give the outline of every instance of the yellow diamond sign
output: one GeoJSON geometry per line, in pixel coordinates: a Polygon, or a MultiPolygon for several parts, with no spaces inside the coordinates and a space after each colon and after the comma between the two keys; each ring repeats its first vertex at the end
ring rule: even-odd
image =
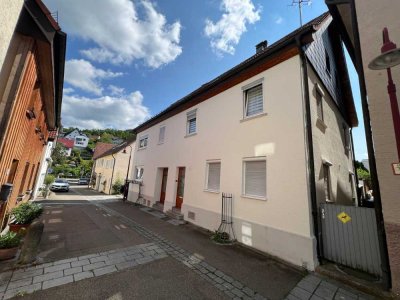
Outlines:
{"type": "Polygon", "coordinates": [[[351,221],[351,217],[347,214],[344,212],[342,212],[338,214],[337,217],[341,222],[345,224],[350,221],[351,221]]]}

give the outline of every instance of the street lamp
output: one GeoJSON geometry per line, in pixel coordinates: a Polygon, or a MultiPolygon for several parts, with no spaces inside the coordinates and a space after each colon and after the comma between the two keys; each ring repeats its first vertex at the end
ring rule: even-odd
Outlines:
{"type": "MultiPolygon", "coordinates": [[[[131,160],[132,151],[133,149],[131,145],[126,145],[131,148],[130,152],[127,171],[125,182],[125,186],[124,191],[123,200],[126,201],[128,197],[129,181],[128,179],[129,175],[130,166],[131,160]]],[[[127,153],[126,148],[123,151],[124,155],[125,154],[127,153]]]]}
{"type": "Polygon", "coordinates": [[[383,30],[383,45],[381,49],[381,55],[372,60],[368,66],[371,70],[378,70],[387,69],[388,83],[387,87],[390,100],[396,142],[398,155],[398,161],[396,165],[400,163],[400,116],[396,92],[396,87],[393,81],[391,72],[390,68],[400,64],[400,48],[397,48],[396,44],[391,41],[390,42],[388,30],[386,27],[383,30]]]}

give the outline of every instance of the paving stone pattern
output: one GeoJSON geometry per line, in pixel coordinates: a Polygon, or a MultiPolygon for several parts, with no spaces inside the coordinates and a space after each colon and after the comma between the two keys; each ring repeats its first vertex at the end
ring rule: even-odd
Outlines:
{"type": "Polygon", "coordinates": [[[286,300],[333,300],[371,300],[376,298],[369,295],[367,295],[355,290],[351,290],[348,288],[345,289],[340,287],[321,278],[314,275],[308,275],[300,281],[294,289],[290,293],[286,298],[286,300]]]}
{"type": "Polygon", "coordinates": [[[173,258],[182,263],[217,288],[222,291],[231,298],[236,299],[250,299],[261,300],[266,299],[265,297],[231,277],[207,263],[203,260],[178,246],[172,242],[153,232],[122,214],[108,207],[98,203],[94,203],[97,207],[118,218],[141,235],[151,241],[173,258]]]}
{"type": "Polygon", "coordinates": [[[167,253],[154,243],[147,243],[126,248],[98,253],[56,261],[7,272],[0,274],[0,299],[8,299],[18,295],[22,295],[28,293],[74,282],[84,279],[103,275],[150,262],[159,259],[167,257],[167,253]]]}

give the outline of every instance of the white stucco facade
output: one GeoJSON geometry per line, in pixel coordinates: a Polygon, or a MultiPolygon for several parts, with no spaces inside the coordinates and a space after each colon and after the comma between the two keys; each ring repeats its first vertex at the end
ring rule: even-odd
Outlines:
{"type": "MultiPolygon", "coordinates": [[[[146,205],[151,206],[164,198],[162,191],[163,172],[168,169],[163,211],[169,210],[177,205],[179,168],[185,167],[183,202],[180,210],[185,220],[211,231],[218,229],[221,221],[221,211],[222,193],[233,194],[233,226],[237,240],[241,243],[280,258],[298,266],[313,270],[318,265],[316,242],[314,232],[308,174],[309,165],[306,132],[305,107],[300,56],[295,54],[279,63],[212,96],[203,101],[138,132],[135,155],[134,166],[143,170],[143,176],[139,179],[142,185],[140,191],[146,205]],[[266,160],[266,197],[253,197],[245,195],[245,162],[266,160]],[[262,83],[263,111],[256,116],[244,118],[246,87],[262,83]],[[219,191],[209,191],[206,187],[208,172],[208,163],[220,162],[219,191]],[[195,111],[196,133],[188,135],[189,121],[195,111]]],[[[330,164],[330,193],[332,202],[349,205],[353,205],[354,183],[350,180],[352,171],[352,152],[344,142],[344,126],[348,130],[348,123],[322,82],[309,64],[308,74],[314,154],[317,201],[325,202],[324,180],[320,172],[323,165],[330,164]],[[324,108],[324,130],[319,128],[314,90],[317,85],[321,91],[324,108]]],[[[129,201],[138,200],[139,184],[130,184],[129,201]]],[[[135,167],[131,177],[135,176],[135,167]]]]}
{"type": "Polygon", "coordinates": [[[3,64],[5,60],[8,49],[20,14],[24,1],[22,0],[2,0],[0,3],[0,26],[1,30],[0,39],[0,71],[1,71],[3,64]]]}

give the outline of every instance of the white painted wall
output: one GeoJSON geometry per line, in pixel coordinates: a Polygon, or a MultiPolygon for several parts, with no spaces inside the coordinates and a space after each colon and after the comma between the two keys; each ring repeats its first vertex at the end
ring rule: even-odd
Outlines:
{"type": "Polygon", "coordinates": [[[0,34],[0,71],[1,71],[12,37],[20,14],[24,1],[22,0],[2,0],[0,3],[0,29],[1,27],[0,34]]]}
{"type": "Polygon", "coordinates": [[[48,169],[50,163],[48,159],[50,159],[53,150],[55,146],[55,143],[49,141],[44,149],[44,151],[42,159],[40,163],[40,169],[38,173],[36,182],[33,193],[33,198],[35,198],[40,195],[39,188],[43,185],[45,177],[47,173],[47,169],[48,169]]]}
{"type": "MultiPolygon", "coordinates": [[[[237,85],[188,110],[197,109],[197,135],[186,137],[186,111],[178,114],[159,124],[139,134],[137,138],[148,133],[149,139],[147,148],[136,151],[135,166],[144,166],[142,195],[153,203],[159,199],[160,180],[156,178],[160,168],[169,167],[165,204],[165,211],[175,205],[177,170],[179,166],[186,166],[185,192],[182,212],[187,220],[210,230],[216,230],[220,222],[221,194],[204,191],[207,160],[221,159],[221,192],[233,193],[234,197],[233,213],[235,220],[235,229],[238,240],[253,247],[280,257],[298,265],[303,265],[311,269],[315,267],[314,242],[311,230],[310,210],[307,188],[304,136],[299,57],[296,56],[237,85]],[[267,161],[267,200],[260,200],[242,197],[242,184],[243,158],[266,155],[267,161]],[[243,94],[242,87],[264,77],[264,111],[267,115],[243,121],[243,94]],[[158,146],[159,129],[161,125],[166,125],[165,142],[158,146]],[[188,211],[196,213],[195,220],[187,219],[188,211]]],[[[135,201],[137,197],[137,185],[133,185],[130,192],[130,200],[135,201]]]]}
{"type": "MultiPolygon", "coordinates": [[[[348,130],[348,125],[329,93],[322,84],[315,74],[312,68],[308,68],[309,80],[309,91],[310,97],[313,139],[316,188],[318,202],[322,203],[325,202],[325,193],[324,186],[323,165],[324,161],[332,163],[330,167],[331,186],[330,189],[333,203],[345,205],[354,205],[355,203],[352,198],[356,196],[354,175],[351,177],[352,183],[350,181],[350,175],[354,173],[352,157],[353,149],[345,149],[345,139],[343,127],[344,124],[348,130]],[[323,123],[318,120],[317,115],[316,84],[318,85],[323,97],[323,123]]],[[[351,143],[349,140],[349,145],[351,148],[351,143]]]]}

